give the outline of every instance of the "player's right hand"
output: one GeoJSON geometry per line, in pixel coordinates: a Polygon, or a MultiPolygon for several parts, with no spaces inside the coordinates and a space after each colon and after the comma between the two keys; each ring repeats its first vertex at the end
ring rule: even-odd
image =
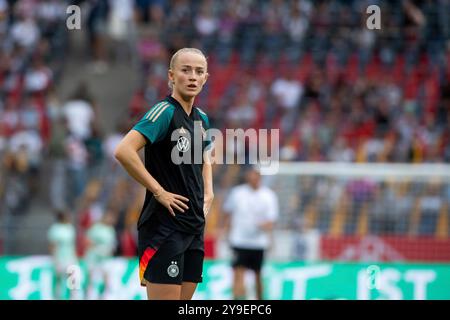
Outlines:
{"type": "Polygon", "coordinates": [[[166,208],[168,209],[172,216],[176,216],[175,215],[174,209],[181,211],[183,213],[190,208],[184,203],[189,201],[189,199],[183,196],[176,194],[168,192],[168,191],[163,190],[156,194],[154,195],[155,199],[159,202],[166,208]]]}

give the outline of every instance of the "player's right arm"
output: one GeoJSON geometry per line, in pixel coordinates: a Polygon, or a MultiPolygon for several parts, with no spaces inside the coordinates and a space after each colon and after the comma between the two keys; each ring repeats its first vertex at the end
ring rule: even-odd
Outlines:
{"type": "Polygon", "coordinates": [[[275,225],[275,221],[276,221],[279,215],[278,199],[276,195],[273,191],[269,190],[266,193],[266,216],[264,220],[261,224],[257,226],[262,230],[266,232],[270,232],[273,231],[275,225]]]}
{"type": "Polygon", "coordinates": [[[233,188],[228,195],[225,200],[222,207],[222,216],[221,223],[222,221],[221,228],[221,233],[224,238],[228,238],[229,236],[231,225],[231,217],[235,208],[236,188],[233,188]]]}
{"type": "Polygon", "coordinates": [[[49,249],[50,255],[54,255],[56,250],[55,245],[56,244],[50,243],[49,245],[49,249]]]}
{"type": "Polygon", "coordinates": [[[55,230],[54,226],[51,226],[47,234],[47,238],[49,243],[49,253],[52,255],[54,255],[56,251],[55,231],[55,230]]]}
{"type": "Polygon", "coordinates": [[[188,206],[184,202],[190,201],[188,199],[182,196],[165,191],[161,186],[146,169],[138,153],[146,144],[146,140],[141,133],[132,129],[122,140],[116,148],[115,153],[115,157],[132,177],[147,189],[154,194],[155,199],[160,202],[163,206],[167,208],[170,213],[175,217],[174,208],[184,213],[184,209],[188,209],[188,206]]]}

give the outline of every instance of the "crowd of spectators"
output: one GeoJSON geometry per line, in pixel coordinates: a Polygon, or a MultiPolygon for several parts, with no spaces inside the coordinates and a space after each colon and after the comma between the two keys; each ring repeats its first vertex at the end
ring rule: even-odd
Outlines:
{"type": "Polygon", "coordinates": [[[51,125],[52,121],[50,113],[55,79],[57,79],[62,68],[61,59],[65,50],[65,41],[64,30],[60,27],[65,18],[65,6],[63,1],[12,1],[0,0],[0,166],[0,195],[3,200],[1,203],[16,213],[23,213],[28,205],[32,194],[37,192],[38,183],[37,179],[44,159],[44,151],[51,137],[51,125]]]}
{"type": "MultiPolygon", "coordinates": [[[[168,3],[152,1],[145,23],[148,27],[139,40],[138,52],[142,65],[142,84],[130,102],[129,116],[137,120],[153,101],[167,94],[166,70],[167,60],[177,47],[198,46],[207,52],[211,77],[197,103],[208,113],[214,128],[255,128],[280,129],[281,139],[280,160],[291,161],[385,162],[394,163],[448,163],[450,159],[450,32],[450,1],[444,1],[259,1],[179,1],[168,3]],[[366,24],[367,18],[366,7],[375,4],[381,8],[381,30],[370,30],[366,24]]],[[[331,184],[330,188],[348,197],[348,216],[340,234],[372,233],[436,235],[441,232],[439,215],[446,210],[448,186],[410,186],[406,188],[364,181],[331,184]],[[358,224],[365,211],[369,216],[367,226],[358,232],[358,224]],[[374,194],[360,200],[357,193],[367,189],[374,194]],[[388,214],[388,206],[398,214],[388,214]],[[408,218],[417,219],[415,226],[408,218]]],[[[293,199],[301,199],[309,194],[325,207],[309,207],[318,214],[316,227],[322,232],[327,233],[339,203],[332,203],[333,198],[322,199],[315,184],[291,194],[293,199]]],[[[230,176],[218,169],[218,183],[225,189],[230,185],[222,182],[230,176]]],[[[304,215],[307,201],[293,207],[295,215],[304,215]]],[[[286,226],[294,222],[286,215],[286,226]]]]}
{"type": "MultiPolygon", "coordinates": [[[[174,1],[154,0],[82,0],[69,2],[81,6],[86,14],[87,63],[93,63],[93,72],[104,73],[112,63],[129,59],[139,66],[141,82],[130,100],[125,122],[117,124],[115,132],[103,133],[97,112],[100,108],[85,84],[81,83],[67,101],[61,101],[55,92],[68,42],[65,24],[67,1],[53,0],[0,0],[0,200],[13,212],[24,213],[45,161],[52,162],[48,188],[51,207],[55,209],[78,208],[85,228],[102,215],[98,212],[113,211],[123,230],[131,230],[139,210],[139,194],[119,205],[120,189],[129,182],[113,158],[114,147],[133,122],[140,118],[154,102],[168,94],[167,79],[168,58],[181,46],[200,47],[208,56],[210,79],[196,103],[209,114],[213,128],[280,128],[282,161],[401,162],[450,162],[450,4],[448,0],[423,1],[289,0],[174,1]],[[375,4],[381,7],[381,29],[368,30],[366,7],[375,4]],[[99,179],[107,172],[107,179],[99,179]]],[[[130,233],[125,233],[123,243],[127,243],[130,233]]]]}
{"type": "Polygon", "coordinates": [[[281,132],[281,156],[283,160],[369,162],[448,162],[450,158],[449,106],[450,96],[450,5],[449,1],[398,1],[369,3],[380,5],[382,14],[381,30],[369,30],[366,25],[366,1],[249,1],[224,2],[208,1],[176,1],[170,4],[153,0],[150,7],[149,30],[139,41],[139,55],[143,62],[143,81],[130,106],[130,115],[139,115],[151,102],[167,93],[166,72],[167,57],[176,48],[186,45],[200,46],[209,55],[209,71],[212,76],[198,103],[206,110],[217,128],[279,128],[281,132]]]}

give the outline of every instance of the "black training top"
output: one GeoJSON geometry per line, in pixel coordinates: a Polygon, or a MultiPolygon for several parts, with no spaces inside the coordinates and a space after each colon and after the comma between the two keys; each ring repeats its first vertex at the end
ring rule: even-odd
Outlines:
{"type": "Polygon", "coordinates": [[[186,204],[190,208],[183,213],[175,209],[175,218],[153,196],[151,192],[147,189],[144,205],[138,223],[138,229],[146,222],[150,223],[163,224],[173,229],[195,234],[203,231],[205,223],[203,208],[204,198],[204,188],[202,171],[203,167],[203,151],[210,145],[210,139],[207,139],[205,130],[209,129],[209,121],[207,115],[197,107],[193,107],[190,116],[186,113],[178,101],[171,96],[167,97],[154,105],[133,128],[144,136],[147,141],[145,148],[145,167],[166,191],[184,196],[190,200],[186,204]]]}

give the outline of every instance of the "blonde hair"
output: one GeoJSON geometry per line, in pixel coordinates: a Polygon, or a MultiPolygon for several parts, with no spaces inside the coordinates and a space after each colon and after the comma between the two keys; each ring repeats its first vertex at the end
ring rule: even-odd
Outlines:
{"type": "MultiPolygon", "coordinates": [[[[180,54],[185,53],[193,53],[198,54],[204,57],[207,65],[207,58],[204,53],[200,50],[196,48],[192,48],[184,47],[186,48],[182,48],[177,51],[172,55],[169,65],[169,70],[174,68],[174,67],[176,60],[180,54]]],[[[172,83],[169,78],[168,83],[168,85],[171,90],[173,89],[173,83],[172,83]]]]}

